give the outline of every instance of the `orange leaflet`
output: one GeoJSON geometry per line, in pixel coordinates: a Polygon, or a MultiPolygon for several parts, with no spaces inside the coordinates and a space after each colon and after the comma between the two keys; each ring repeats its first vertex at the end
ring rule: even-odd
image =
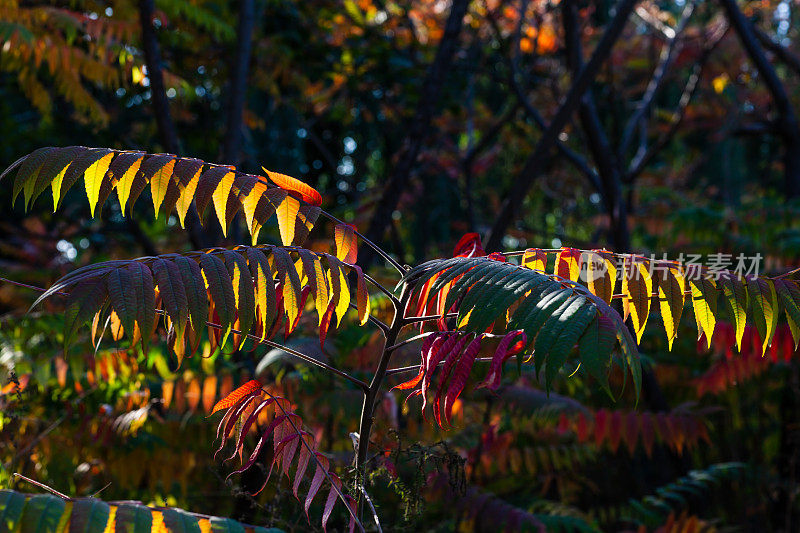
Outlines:
{"type": "Polygon", "coordinates": [[[258,390],[262,387],[261,383],[256,380],[250,380],[233,391],[224,398],[215,404],[211,412],[213,414],[220,410],[229,408],[236,405],[249,395],[258,390]]]}
{"type": "Polygon", "coordinates": [[[321,206],[322,200],[320,193],[313,188],[299,180],[290,176],[275,172],[270,171],[263,167],[262,168],[269,178],[279,187],[287,191],[298,193],[303,201],[314,206],[321,206]]]}

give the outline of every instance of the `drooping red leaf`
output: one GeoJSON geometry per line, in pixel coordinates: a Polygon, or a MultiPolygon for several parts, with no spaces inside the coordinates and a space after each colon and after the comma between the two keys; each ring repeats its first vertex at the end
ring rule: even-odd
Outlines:
{"type": "Polygon", "coordinates": [[[473,339],[465,350],[455,370],[446,395],[444,404],[445,414],[445,420],[448,425],[450,424],[453,406],[463,390],[469,377],[472,368],[481,346],[482,335],[480,335],[473,339]]]}
{"type": "Polygon", "coordinates": [[[500,384],[502,365],[507,359],[520,351],[527,344],[527,337],[523,330],[515,330],[505,335],[499,344],[492,359],[489,370],[485,379],[478,386],[479,389],[485,387],[495,391],[500,384]],[[509,344],[520,335],[521,339],[516,342],[510,349],[509,344]]]}

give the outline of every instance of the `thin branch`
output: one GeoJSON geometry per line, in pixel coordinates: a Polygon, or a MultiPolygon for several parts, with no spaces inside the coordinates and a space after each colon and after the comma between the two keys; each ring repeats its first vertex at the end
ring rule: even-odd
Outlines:
{"type": "MultiPolygon", "coordinates": [[[[307,355],[270,340],[264,339],[249,333],[245,334],[238,330],[232,328],[230,331],[235,334],[244,336],[252,340],[258,344],[269,346],[280,349],[310,364],[317,366],[349,381],[362,389],[367,389],[368,387],[366,383],[334,367],[307,355]]],[[[46,292],[46,289],[13,281],[0,277],[0,282],[7,282],[15,285],[42,292],[46,292]]],[[[221,330],[224,329],[221,325],[206,321],[206,326],[221,330]]],[[[156,308],[155,312],[160,315],[165,315],[165,311],[156,308]]],[[[52,293],[61,296],[68,296],[70,293],[58,292],[52,293]]]]}
{"type": "MultiPolygon", "coordinates": [[[[424,322],[428,321],[439,320],[443,316],[439,314],[433,315],[428,315],[412,317],[405,317],[403,320],[406,325],[415,323],[420,322],[424,322]]],[[[450,318],[458,316],[458,313],[448,313],[444,315],[444,318],[450,318]]]]}
{"type": "Polygon", "coordinates": [[[767,33],[755,25],[752,26],[756,37],[766,49],[773,53],[776,57],[784,63],[800,77],[800,58],[796,55],[787,47],[771,38],[767,33]]]}
{"type": "Polygon", "coordinates": [[[70,497],[54,489],[35,480],[29,478],[21,474],[15,472],[13,475],[29,483],[50,493],[59,497],[64,500],[70,500],[70,497]]]}
{"type": "Polygon", "coordinates": [[[676,108],[670,118],[669,129],[660,136],[647,150],[638,152],[631,161],[623,181],[630,182],[642,172],[661,150],[669,144],[676,134],[683,121],[687,109],[699,85],[703,71],[711,55],[726,34],[730,26],[726,24],[713,35],[707,38],[702,53],[695,63],[691,73],[687,80],[676,108]]]}
{"type": "MultiPolygon", "coordinates": [[[[316,456],[316,451],[307,443],[303,437],[303,433],[297,427],[292,419],[284,408],[281,402],[277,400],[275,396],[262,387],[261,391],[275,401],[275,405],[279,408],[298,436],[301,444],[307,449],[317,466],[321,466],[316,456]]],[[[366,532],[356,513],[351,507],[341,490],[333,481],[328,471],[324,468],[322,468],[324,474],[331,486],[336,492],[339,498],[348,510],[351,517],[362,532],[366,532]]]]}
{"type": "MultiPolygon", "coordinates": [[[[546,130],[548,126],[543,117],[531,103],[525,94],[522,86],[517,78],[520,76],[518,65],[509,55],[509,50],[502,56],[509,69],[508,82],[512,89],[518,102],[522,107],[526,115],[542,130],[546,130]]],[[[596,171],[592,169],[585,158],[573,150],[558,138],[556,146],[560,153],[579,171],[584,174],[597,191],[601,191],[599,176],[596,171]]],[[[509,48],[506,42],[502,39],[500,28],[493,11],[487,10],[487,17],[496,39],[500,42],[502,47],[509,48]]]]}
{"type": "Polygon", "coordinates": [[[666,34],[666,42],[661,52],[658,64],[640,102],[624,127],[622,138],[619,147],[619,153],[623,155],[627,153],[634,130],[644,116],[649,110],[657,93],[663,84],[667,70],[672,63],[678,49],[680,41],[678,37],[682,34],[688,24],[695,7],[695,2],[690,0],[685,5],[679,21],[674,30],[670,28],[670,32],[666,34]]]}

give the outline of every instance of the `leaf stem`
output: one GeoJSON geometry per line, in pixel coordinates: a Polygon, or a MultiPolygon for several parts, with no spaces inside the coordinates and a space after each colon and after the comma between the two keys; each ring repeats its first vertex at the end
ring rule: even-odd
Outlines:
{"type": "MultiPolygon", "coordinates": [[[[402,275],[406,274],[406,269],[398,262],[387,253],[365,236],[358,231],[354,229],[355,234],[368,246],[372,249],[386,261],[389,263],[402,275]]],[[[322,209],[320,213],[331,221],[337,224],[343,224],[345,223],[322,209]]]]}

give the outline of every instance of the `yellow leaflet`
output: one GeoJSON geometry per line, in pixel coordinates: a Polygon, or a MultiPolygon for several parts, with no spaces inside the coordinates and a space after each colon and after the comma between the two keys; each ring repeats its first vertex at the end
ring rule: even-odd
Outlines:
{"type": "Polygon", "coordinates": [[[698,280],[690,279],[690,286],[695,317],[698,330],[698,340],[702,332],[705,335],[708,348],[711,346],[711,340],[715,327],[716,321],[715,317],[717,310],[717,299],[718,295],[714,281],[709,278],[702,278],[698,280]]]}
{"type": "Polygon", "coordinates": [[[357,257],[357,242],[354,227],[348,224],[337,224],[335,228],[335,235],[336,255],[339,260],[352,264],[356,263],[357,257]]]}
{"type": "Polygon", "coordinates": [[[283,284],[284,308],[287,314],[287,318],[290,325],[292,325],[299,313],[299,301],[300,295],[295,290],[290,280],[288,274],[283,284]]]}
{"type": "Polygon", "coordinates": [[[67,501],[60,519],[55,531],[67,531],[70,523],[71,516],[73,508],[73,502],[67,501]]]}
{"type": "Polygon", "coordinates": [[[677,335],[677,331],[682,313],[685,299],[684,293],[685,287],[685,280],[679,269],[670,269],[662,273],[658,285],[660,311],[668,342],[670,351],[677,335]]]}
{"type": "Polygon", "coordinates": [[[198,521],[198,525],[200,529],[201,533],[212,533],[213,530],[212,527],[210,520],[205,518],[203,518],[198,521]]]}
{"type": "Polygon", "coordinates": [[[581,263],[586,266],[586,279],[588,287],[591,292],[610,304],[613,295],[617,274],[617,270],[613,261],[607,259],[600,254],[595,252],[588,252],[581,255],[581,263]]]}
{"type": "Polygon", "coordinates": [[[221,227],[223,231],[223,235],[227,236],[227,230],[226,211],[228,199],[232,188],[235,174],[232,172],[227,172],[221,179],[212,195],[213,204],[221,227]]]}
{"type": "Polygon", "coordinates": [[[116,188],[122,215],[124,215],[131,188],[135,177],[143,160],[143,156],[137,159],[128,169],[122,177],[116,184],[116,188]]]}
{"type": "MultiPolygon", "coordinates": [[[[178,214],[181,226],[183,229],[186,215],[191,204],[198,184],[199,176],[202,172],[203,168],[202,165],[184,188],[181,190],[175,207],[178,214]]],[[[183,186],[179,183],[178,185],[180,189],[183,186]]]]}
{"type": "Polygon", "coordinates": [[[169,161],[154,174],[150,180],[151,192],[153,202],[155,218],[157,218],[161,206],[165,197],[172,175],[176,161],[175,158],[169,161]]]}
{"type": "Polygon", "coordinates": [[[648,266],[643,262],[639,261],[631,262],[634,259],[630,258],[626,260],[625,276],[623,278],[622,291],[625,296],[627,312],[630,315],[634,329],[637,335],[637,342],[641,342],[641,337],[645,328],[649,315],[651,295],[652,293],[652,280],[650,275],[648,266]]]}
{"type": "Polygon", "coordinates": [[[66,171],[69,167],[69,164],[66,164],[54,179],[51,184],[52,189],[53,201],[53,212],[55,212],[58,206],[60,199],[60,191],[64,176],[66,171]]]}
{"type": "Polygon", "coordinates": [[[109,505],[109,515],[106,527],[103,533],[115,533],[115,524],[116,518],[117,506],[113,505],[109,505]]]}
{"type": "Polygon", "coordinates": [[[544,272],[547,261],[547,255],[539,249],[526,249],[521,260],[521,265],[527,268],[544,272]]]}
{"type": "Polygon", "coordinates": [[[344,315],[349,308],[351,297],[347,279],[342,268],[338,268],[338,272],[340,283],[341,291],[336,308],[337,320],[337,327],[339,326],[344,315]]]}
{"type": "Polygon", "coordinates": [[[362,273],[358,271],[357,284],[357,307],[360,325],[364,325],[367,323],[371,309],[368,291],[367,290],[365,280],[362,273]]]}
{"type": "Polygon", "coordinates": [[[314,264],[316,279],[315,307],[319,318],[319,325],[321,325],[323,316],[327,308],[330,298],[328,290],[327,276],[322,267],[321,261],[315,259],[314,264]]]}
{"type": "Polygon", "coordinates": [[[91,216],[94,217],[96,205],[99,200],[99,193],[107,170],[115,154],[112,152],[104,156],[94,163],[85,171],[84,176],[85,188],[90,207],[91,216]]]}
{"type": "Polygon", "coordinates": [[[300,206],[299,201],[291,196],[286,196],[276,210],[277,213],[279,229],[283,245],[287,246],[291,245],[294,239],[295,231],[295,223],[300,206]]]}
{"type": "Polygon", "coordinates": [[[252,244],[255,245],[257,241],[257,238],[261,225],[260,221],[254,221],[255,212],[263,193],[267,192],[267,185],[261,182],[256,182],[247,195],[242,198],[240,197],[248,228],[252,237],[252,244]],[[259,224],[257,228],[255,224],[259,224]]]}
{"type": "Polygon", "coordinates": [[[461,328],[465,326],[469,321],[469,319],[471,315],[474,310],[474,308],[470,309],[457,325],[457,328],[461,328]]]}

